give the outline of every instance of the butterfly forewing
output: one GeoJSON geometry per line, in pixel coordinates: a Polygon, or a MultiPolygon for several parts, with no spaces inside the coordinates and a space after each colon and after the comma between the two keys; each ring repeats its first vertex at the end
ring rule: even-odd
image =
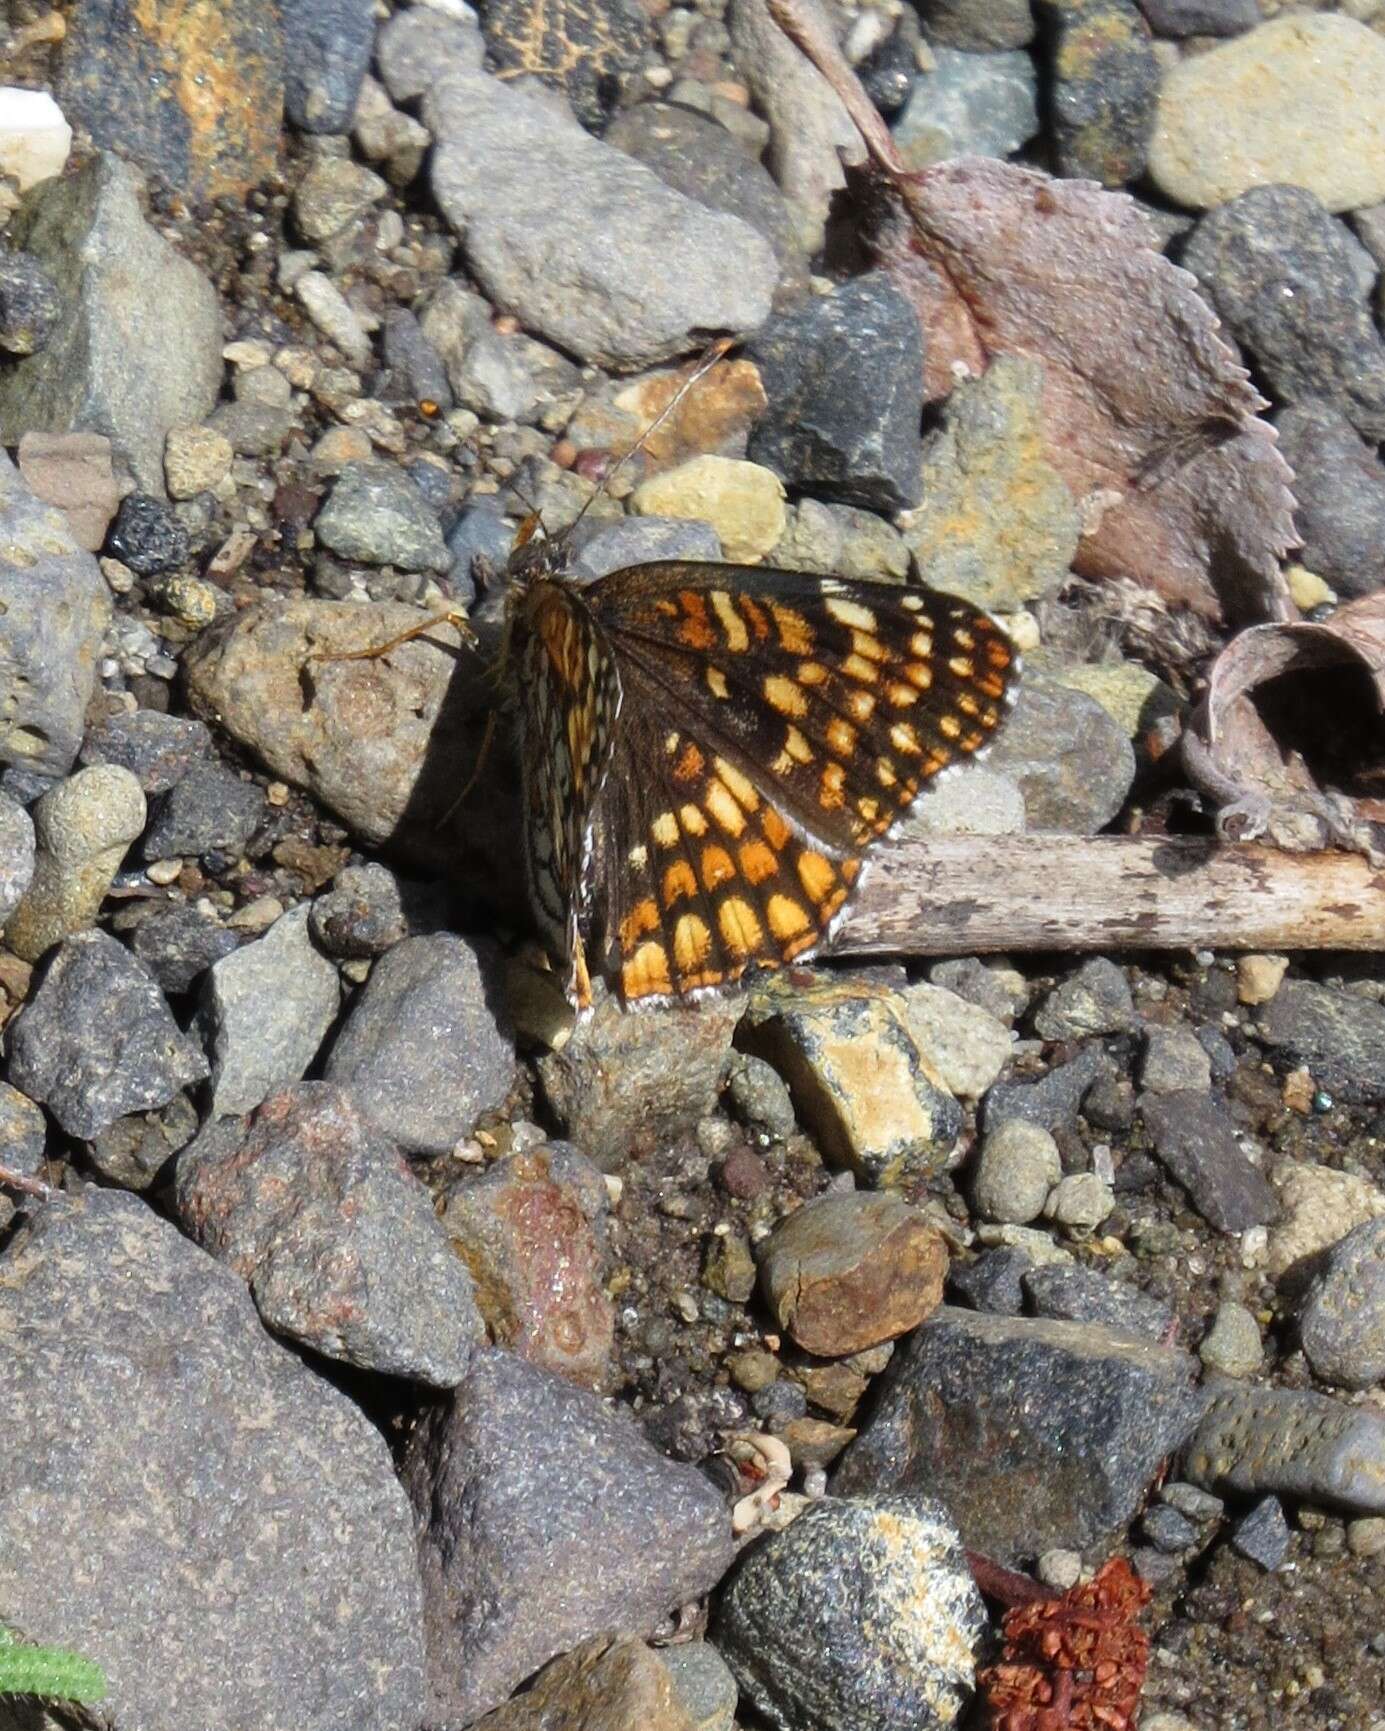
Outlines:
{"type": "Polygon", "coordinates": [[[930,591],[774,570],[681,562],[628,567],[584,586],[532,585],[524,608],[531,628],[524,661],[539,724],[526,720],[531,875],[549,946],[569,966],[568,996],[584,1003],[584,953],[591,948],[628,1003],[726,985],[754,963],[777,965],[811,951],[841,911],[866,851],[942,770],[982,749],[1003,717],[1015,674],[1015,654],[996,624],[964,602],[930,591]]]}

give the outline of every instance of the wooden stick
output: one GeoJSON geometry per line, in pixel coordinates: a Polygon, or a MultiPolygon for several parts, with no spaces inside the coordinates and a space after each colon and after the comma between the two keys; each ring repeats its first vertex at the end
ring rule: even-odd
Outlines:
{"type": "Polygon", "coordinates": [[[829,946],[833,954],[941,955],[1004,951],[1129,949],[1358,950],[1385,948],[1385,870],[1356,855],[1337,852],[1296,855],[1257,845],[1195,840],[1038,834],[1025,836],[907,837],[881,848],[829,946]]]}

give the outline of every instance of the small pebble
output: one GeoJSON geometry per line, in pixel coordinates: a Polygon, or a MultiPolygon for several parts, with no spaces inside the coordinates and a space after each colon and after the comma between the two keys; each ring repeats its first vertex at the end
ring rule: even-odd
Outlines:
{"type": "Polygon", "coordinates": [[[1287,1554],[1293,1537],[1278,1497],[1270,1496],[1261,1500],[1235,1527],[1231,1541],[1234,1549],[1269,1572],[1279,1569],[1287,1554]]]}
{"type": "Polygon", "coordinates": [[[1127,979],[1121,969],[1108,959],[1099,957],[1085,963],[1046,998],[1033,1017],[1035,1030],[1044,1040],[1065,1040],[1092,1035],[1124,1032],[1134,1027],[1138,1019],[1127,979]]]}
{"type": "Polygon", "coordinates": [[[150,576],[177,568],[187,561],[189,549],[186,531],[168,505],[146,493],[132,492],[123,499],[107,540],[107,550],[140,576],[150,576]]]}
{"type": "Polygon", "coordinates": [[[1218,1307],[1212,1327],[1198,1348],[1199,1356],[1208,1369],[1230,1377],[1245,1378],[1253,1376],[1261,1369],[1264,1354],[1259,1326],[1253,1313],[1243,1305],[1233,1301],[1223,1301],[1218,1307]]]}
{"type": "Polygon", "coordinates": [[[1077,1585],[1082,1575],[1082,1558],[1079,1552],[1055,1546],[1042,1552],[1036,1561],[1035,1574],[1042,1583],[1060,1593],[1066,1593],[1077,1585]]]}
{"type": "Polygon", "coordinates": [[[1111,1186],[1091,1172],[1067,1175],[1052,1187],[1043,1209],[1044,1216],[1075,1234],[1089,1233],[1109,1215],[1114,1205],[1114,1195],[1111,1186]]]}
{"type": "Polygon", "coordinates": [[[1348,1523],[1346,1531],[1347,1547],[1353,1555],[1361,1557],[1375,1557],[1385,1553],[1385,1518],[1376,1516],[1359,1518],[1348,1523]]]}
{"type": "Polygon", "coordinates": [[[642,482],[630,499],[634,510],[643,515],[698,519],[708,522],[718,535],[726,558],[733,562],[756,563],[781,539],[785,521],[784,487],[775,474],[763,465],[708,454],[691,460],[642,482]]]}
{"type": "Polygon", "coordinates": [[[1385,1378],[1385,1221],[1371,1220],[1353,1227],[1329,1249],[1306,1294],[1299,1315],[1299,1344],[1318,1378],[1351,1390],[1367,1389],[1385,1378]]]}
{"type": "Polygon", "coordinates": [[[1023,1225],[1039,1217],[1052,1190],[1062,1177],[1061,1158],[1052,1134],[1039,1125],[1012,1118],[987,1131],[972,1179],[972,1199],[978,1211],[987,1219],[1023,1225]]]}
{"type": "Polygon", "coordinates": [[[1198,1529],[1174,1508],[1164,1505],[1156,1505],[1145,1511],[1141,1521],[1141,1529],[1145,1537],[1160,1551],[1174,1555],[1188,1549],[1198,1541],[1198,1529]]]}

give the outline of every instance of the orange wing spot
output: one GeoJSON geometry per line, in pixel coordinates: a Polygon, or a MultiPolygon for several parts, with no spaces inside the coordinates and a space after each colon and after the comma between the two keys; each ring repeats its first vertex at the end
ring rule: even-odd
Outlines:
{"type": "Polygon", "coordinates": [[[752,597],[743,593],[736,598],[743,615],[757,639],[762,642],[768,638],[770,631],[770,625],[765,612],[752,597]]]}
{"type": "Polygon", "coordinates": [[[886,694],[891,705],[898,708],[912,705],[918,701],[918,691],[914,686],[898,682],[893,682],[886,687],[886,694]]]}
{"type": "Polygon", "coordinates": [[[975,671],[974,664],[971,658],[963,656],[949,658],[948,666],[951,672],[960,679],[973,679],[975,671]]]}
{"type": "Polygon", "coordinates": [[[778,861],[774,850],[761,839],[743,844],[738,852],[741,873],[749,884],[754,886],[774,876],[778,869],[778,861]]]}
{"type": "Polygon", "coordinates": [[[876,628],[876,615],[867,607],[851,600],[839,598],[831,598],[825,604],[825,610],[831,618],[843,625],[869,632],[876,628]]]}
{"type": "Polygon", "coordinates": [[[951,754],[943,748],[935,747],[928,756],[921,767],[921,772],[924,777],[928,778],[936,775],[951,762],[951,754]]]}
{"type": "Polygon", "coordinates": [[[772,934],[782,944],[787,944],[797,937],[814,929],[814,923],[801,903],[787,894],[773,894],[769,899],[766,912],[772,934]]]}
{"type": "Polygon", "coordinates": [[[879,673],[874,662],[854,652],[845,658],[841,665],[842,671],[846,676],[866,685],[875,683],[879,673]]]}
{"type": "Polygon", "coordinates": [[[955,699],[957,708],[964,714],[973,719],[977,718],[981,713],[981,707],[976,698],[969,692],[958,693],[955,699]]]}
{"type": "Polygon", "coordinates": [[[799,662],[797,670],[797,679],[800,684],[806,686],[815,686],[825,682],[830,675],[826,665],[810,660],[799,662]]]}
{"type": "Polygon", "coordinates": [[[933,651],[933,638],[929,632],[921,630],[912,635],[909,642],[909,650],[911,654],[923,659],[929,658],[933,651]]]}
{"type": "Polygon", "coordinates": [[[862,796],[857,799],[857,810],[862,819],[872,827],[878,823],[881,809],[878,801],[870,796],[862,796]]]}
{"type": "Polygon", "coordinates": [[[713,779],[708,784],[704,797],[707,810],[724,831],[733,836],[739,836],[745,828],[745,820],[741,808],[730,791],[721,780],[713,779]]]}
{"type": "Polygon", "coordinates": [[[752,783],[737,769],[725,759],[717,757],[715,765],[718,774],[739,804],[745,811],[753,813],[759,809],[760,799],[752,783]]]}
{"type": "Polygon", "coordinates": [[[679,809],[678,820],[685,831],[691,836],[700,837],[706,833],[708,826],[706,818],[699,806],[689,803],[679,809]]]}
{"type": "Polygon", "coordinates": [[[728,695],[728,685],[725,675],[715,665],[707,664],[704,669],[704,679],[708,688],[717,699],[724,700],[728,695]]]}
{"type": "Polygon", "coordinates": [[[843,789],[845,778],[845,768],[839,763],[833,761],[824,765],[819,786],[819,802],[824,809],[830,810],[840,808],[844,802],[843,789]]]}
{"type": "Polygon", "coordinates": [[[736,876],[736,869],[729,853],[720,846],[709,845],[703,850],[700,861],[700,870],[704,887],[710,891],[736,876]]]}
{"type": "Polygon", "coordinates": [[[802,690],[793,681],[782,675],[767,675],[763,682],[762,689],[766,701],[781,714],[801,717],[807,712],[808,704],[802,690]]]}
{"type": "Polygon", "coordinates": [[[839,869],[840,876],[848,884],[853,884],[860,871],[861,861],[855,858],[849,858],[840,862],[839,869]]]}
{"type": "Polygon", "coordinates": [[[956,742],[962,733],[962,725],[956,716],[949,713],[938,717],[937,724],[939,731],[949,740],[956,742]]]}
{"type": "Polygon", "coordinates": [[[814,903],[820,904],[827,900],[838,885],[838,876],[835,866],[821,854],[805,849],[799,856],[797,863],[798,876],[806,893],[814,903]]]}
{"type": "Polygon", "coordinates": [[[889,788],[896,785],[898,778],[893,765],[889,759],[882,757],[877,759],[875,767],[876,777],[882,787],[889,788]]]}
{"type": "Polygon", "coordinates": [[[665,848],[676,846],[679,841],[679,827],[677,818],[671,811],[657,815],[651,825],[651,835],[658,846],[665,848]]]}
{"type": "Polygon", "coordinates": [[[960,742],[961,749],[967,752],[974,752],[985,742],[986,736],[984,731],[973,729],[965,734],[960,742]]]}
{"type": "Polygon", "coordinates": [[[652,898],[646,898],[637,904],[622,920],[619,930],[621,950],[631,950],[641,936],[659,929],[660,917],[657,905],[652,898]]]}
{"type": "Polygon", "coordinates": [[[867,632],[853,630],[852,637],[853,652],[873,662],[880,662],[886,659],[886,651],[879,639],[867,632]]]}
{"type": "Polygon", "coordinates": [[[717,922],[723,940],[728,948],[738,957],[745,958],[757,950],[763,942],[763,936],[760,925],[748,903],[740,897],[728,896],[717,909],[717,922]]]}
{"type": "Polygon", "coordinates": [[[933,673],[931,667],[922,662],[906,663],[904,670],[905,677],[920,690],[929,690],[933,682],[933,673]]]}
{"type": "Polygon", "coordinates": [[[843,757],[850,757],[854,751],[858,737],[856,729],[840,717],[833,716],[826,729],[826,739],[830,748],[843,757]]]}
{"type": "Polygon", "coordinates": [[[1006,687],[1004,681],[995,674],[991,674],[982,677],[976,681],[977,688],[984,695],[994,700],[998,700],[1003,697],[1006,687]]]}
{"type": "Polygon", "coordinates": [[[806,619],[795,610],[771,599],[767,604],[779,636],[780,645],[788,654],[801,655],[810,654],[813,648],[813,632],[806,619]]]}
{"type": "Polygon", "coordinates": [[[716,646],[718,637],[709,620],[705,600],[697,591],[683,590],[678,593],[678,600],[685,616],[677,632],[678,640],[692,649],[705,652],[716,646]]]}
{"type": "Polygon", "coordinates": [[[672,985],[667,952],[661,943],[651,940],[641,945],[635,953],[622,967],[622,992],[627,1002],[650,996],[672,994],[672,985]]]}
{"type": "Polygon", "coordinates": [[[761,825],[765,838],[776,852],[782,851],[790,839],[792,833],[788,825],[778,812],[767,806],[762,816],[761,825]]]}
{"type": "Polygon", "coordinates": [[[693,871],[686,859],[678,859],[670,864],[665,871],[662,884],[662,898],[665,909],[671,908],[680,898],[696,896],[698,885],[693,871]]]}
{"type": "Polygon", "coordinates": [[[705,757],[694,742],[688,740],[672,770],[674,780],[681,782],[695,781],[701,777],[705,769],[705,757]]]}
{"type": "Polygon", "coordinates": [[[680,975],[691,975],[706,962],[711,948],[711,934],[705,922],[698,915],[686,914],[679,918],[674,929],[673,942],[674,965],[680,975]]]}
{"type": "MultiPolygon", "coordinates": [[[[847,706],[853,718],[859,723],[867,723],[872,717],[877,701],[875,695],[868,691],[855,688],[847,693],[847,706]]],[[[910,690],[909,701],[914,701],[914,694],[910,690]]]]}
{"type": "Polygon", "coordinates": [[[894,725],[890,732],[890,740],[897,750],[908,755],[918,755],[922,749],[917,732],[911,725],[901,722],[894,725]]]}
{"type": "Polygon", "coordinates": [[[786,729],[783,749],[773,761],[771,766],[775,773],[784,776],[791,774],[796,765],[804,765],[812,761],[814,753],[805,736],[791,723],[786,729]]]}
{"type": "Polygon", "coordinates": [[[999,635],[987,636],[984,646],[985,656],[992,666],[1000,670],[1008,669],[1013,659],[1013,653],[1007,642],[999,635]]]}

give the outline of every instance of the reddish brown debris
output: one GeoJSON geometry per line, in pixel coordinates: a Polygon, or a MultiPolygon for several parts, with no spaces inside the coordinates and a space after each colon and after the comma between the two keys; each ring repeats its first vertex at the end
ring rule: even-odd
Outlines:
{"type": "Polygon", "coordinates": [[[1006,1613],[1003,1625],[1005,1642],[1001,1662],[979,1673],[978,1681],[988,1707],[990,1731],[1131,1731],[1149,1659],[1149,1638],[1135,1622],[1151,1591],[1123,1558],[1113,1558],[1091,1579],[1059,1598],[1016,1606],[1006,1613]]]}

